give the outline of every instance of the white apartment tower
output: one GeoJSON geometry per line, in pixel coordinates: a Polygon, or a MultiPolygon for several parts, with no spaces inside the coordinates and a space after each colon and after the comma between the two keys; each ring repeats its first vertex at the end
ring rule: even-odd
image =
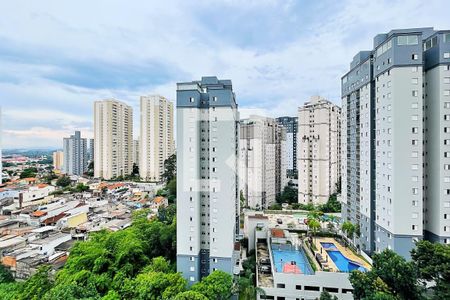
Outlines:
{"type": "Polygon", "coordinates": [[[450,129],[445,123],[450,120],[450,36],[447,31],[435,31],[431,28],[414,28],[401,30],[393,30],[388,33],[377,35],[374,39],[374,50],[357,53],[350,66],[350,70],[342,79],[342,175],[342,187],[343,217],[359,226],[361,234],[357,242],[361,249],[369,253],[391,249],[408,259],[415,242],[423,238],[450,243],[450,171],[450,140],[446,136],[450,129]]]}
{"type": "Polygon", "coordinates": [[[140,177],[152,181],[161,181],[164,170],[164,161],[174,153],[174,140],[173,103],[164,97],[157,95],[151,96],[144,96],[140,98],[141,111],[140,143],[139,147],[140,151],[139,167],[140,173],[140,177]]]}
{"type": "Polygon", "coordinates": [[[240,157],[239,168],[240,190],[246,200],[246,205],[255,209],[266,209],[276,202],[276,196],[280,194],[283,188],[282,183],[287,181],[281,179],[286,178],[286,162],[282,156],[285,155],[286,139],[286,129],[276,122],[275,119],[258,116],[251,116],[247,119],[240,120],[240,157]]]}
{"type": "Polygon", "coordinates": [[[231,80],[219,80],[215,77],[202,77],[201,81],[196,81],[177,84],[177,138],[178,142],[177,163],[177,269],[191,284],[196,282],[216,269],[231,273],[235,272],[236,253],[234,249],[236,233],[239,229],[238,151],[239,135],[239,115],[231,80]]]}
{"type": "Polygon", "coordinates": [[[336,192],[336,185],[340,176],[340,111],[339,107],[327,100],[319,96],[313,96],[311,100],[298,109],[297,156],[298,161],[297,165],[298,173],[298,202],[305,204],[311,203],[316,204],[322,204],[327,202],[330,195],[336,192]]]}
{"type": "Polygon", "coordinates": [[[133,116],[132,108],[124,103],[113,99],[106,99],[108,100],[95,101],[94,106],[94,176],[97,178],[111,179],[116,177],[128,175],[132,172],[132,154],[133,140],[132,136],[133,128],[133,116]]]}

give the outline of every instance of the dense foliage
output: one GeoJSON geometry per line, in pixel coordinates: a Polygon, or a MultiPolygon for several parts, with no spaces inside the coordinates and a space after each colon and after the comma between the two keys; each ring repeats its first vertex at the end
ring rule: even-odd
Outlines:
{"type": "Polygon", "coordinates": [[[373,258],[373,267],[371,271],[363,273],[355,270],[350,276],[350,280],[354,288],[354,293],[355,299],[363,299],[367,300],[378,299],[394,300],[435,299],[450,299],[450,246],[425,241],[417,242],[417,247],[411,252],[412,260],[408,261],[391,250],[385,250],[379,254],[375,254],[373,258]],[[425,288],[426,281],[434,281],[435,285],[428,289],[425,288]]]}
{"type": "Polygon", "coordinates": [[[64,176],[59,177],[56,182],[56,185],[60,187],[66,187],[70,185],[71,184],[71,180],[69,176],[64,175],[64,176]]]}
{"type": "Polygon", "coordinates": [[[0,299],[42,299],[46,300],[57,299],[178,299],[227,299],[231,292],[233,283],[231,276],[221,271],[216,271],[193,286],[189,292],[187,283],[180,273],[175,272],[175,260],[176,250],[175,243],[176,231],[175,208],[170,205],[157,219],[147,220],[148,211],[141,210],[134,213],[132,226],[124,230],[116,232],[102,231],[91,235],[90,239],[85,242],[78,242],[71,250],[70,255],[63,269],[52,276],[49,266],[42,266],[37,273],[23,283],[13,282],[7,270],[0,268],[0,299]]]}
{"type": "Polygon", "coordinates": [[[20,177],[21,179],[26,178],[31,178],[36,177],[36,175],[38,171],[36,167],[32,167],[24,169],[20,175],[20,177]]]}

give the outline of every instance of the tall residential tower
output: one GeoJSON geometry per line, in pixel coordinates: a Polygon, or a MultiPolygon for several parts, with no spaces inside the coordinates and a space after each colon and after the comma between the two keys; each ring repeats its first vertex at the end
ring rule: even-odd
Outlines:
{"type": "Polygon", "coordinates": [[[177,164],[177,270],[183,274],[190,284],[196,282],[216,269],[231,273],[235,272],[235,262],[238,256],[234,250],[236,232],[239,228],[238,154],[239,132],[239,115],[231,80],[219,80],[215,77],[202,77],[201,81],[196,81],[177,84],[177,139],[178,143],[177,164]]]}
{"type": "Polygon", "coordinates": [[[414,28],[401,30],[393,30],[388,33],[377,35],[374,39],[374,49],[357,53],[350,66],[350,70],[342,79],[342,104],[343,108],[342,135],[342,190],[343,216],[359,226],[361,234],[356,244],[369,253],[390,249],[408,258],[415,242],[423,238],[450,243],[450,195],[450,171],[450,153],[450,123],[447,128],[446,121],[450,122],[450,38],[448,31],[435,31],[431,28],[414,28]]]}
{"type": "Polygon", "coordinates": [[[87,142],[86,138],[81,138],[81,134],[80,131],[75,131],[75,134],[63,139],[63,160],[64,158],[63,167],[63,172],[69,175],[83,175],[87,171],[88,161],[87,146],[87,142]]]}
{"type": "Polygon", "coordinates": [[[174,140],[173,103],[167,99],[158,95],[152,96],[144,96],[140,98],[141,112],[140,116],[141,120],[140,125],[139,165],[140,177],[152,181],[161,181],[164,170],[164,161],[174,153],[174,140]]]}
{"type": "Polygon", "coordinates": [[[298,202],[305,204],[311,203],[316,204],[322,204],[327,202],[330,195],[337,191],[337,186],[340,176],[340,108],[326,99],[315,95],[311,100],[298,109],[297,156],[298,161],[297,165],[298,169],[298,202]]]}
{"type": "Polygon", "coordinates": [[[94,106],[94,176],[98,178],[111,179],[116,177],[128,175],[132,172],[132,153],[133,139],[132,135],[133,131],[133,115],[132,108],[124,103],[113,99],[99,101],[95,101],[94,106]]]}
{"type": "Polygon", "coordinates": [[[252,208],[261,209],[266,209],[271,205],[276,203],[276,196],[280,194],[283,188],[282,183],[287,183],[283,180],[286,175],[286,167],[283,158],[286,145],[286,129],[276,122],[275,119],[258,116],[251,116],[247,119],[240,120],[240,157],[239,168],[240,190],[247,202],[246,205],[252,208]]]}

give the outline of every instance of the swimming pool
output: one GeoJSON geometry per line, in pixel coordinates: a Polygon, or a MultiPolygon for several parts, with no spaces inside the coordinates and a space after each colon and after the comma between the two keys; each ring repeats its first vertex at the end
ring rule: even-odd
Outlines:
{"type": "Polygon", "coordinates": [[[307,259],[305,254],[302,249],[297,250],[293,249],[291,245],[284,245],[272,244],[272,252],[275,271],[280,273],[284,272],[293,273],[299,273],[308,275],[312,275],[313,271],[307,259]],[[295,268],[299,270],[299,272],[294,272],[295,268]]]}
{"type": "Polygon", "coordinates": [[[366,270],[365,268],[358,264],[350,260],[341,253],[335,245],[334,243],[329,243],[321,242],[321,244],[323,248],[328,254],[338,269],[343,272],[350,272],[354,270],[359,270],[365,272],[366,270]]]}

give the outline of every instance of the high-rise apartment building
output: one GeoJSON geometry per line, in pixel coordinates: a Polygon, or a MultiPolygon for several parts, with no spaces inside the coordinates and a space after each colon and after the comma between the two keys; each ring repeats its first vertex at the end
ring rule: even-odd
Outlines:
{"type": "Polygon", "coordinates": [[[157,95],[145,96],[141,97],[141,101],[140,148],[140,157],[139,168],[141,178],[152,181],[161,181],[164,170],[164,161],[174,153],[173,110],[173,103],[164,97],[157,95]]]}
{"type": "Polygon", "coordinates": [[[309,204],[307,203],[320,204],[326,203],[331,195],[337,191],[337,185],[340,175],[340,108],[331,102],[319,96],[313,96],[311,100],[298,109],[297,155],[298,161],[297,165],[298,169],[298,203],[309,204]]]}
{"type": "Polygon", "coordinates": [[[133,116],[132,108],[124,103],[113,99],[107,99],[109,100],[95,101],[94,106],[94,177],[99,178],[109,179],[130,174],[132,171],[132,154],[133,140],[132,136],[133,130],[133,116]]]}
{"type": "Polygon", "coordinates": [[[132,157],[133,165],[135,165],[139,167],[140,155],[140,145],[139,140],[133,140],[133,146],[132,157]]]}
{"type": "Polygon", "coordinates": [[[53,159],[53,166],[54,170],[62,171],[62,168],[64,164],[64,152],[62,151],[56,151],[52,153],[53,159]]]}
{"type": "Polygon", "coordinates": [[[234,250],[236,232],[239,228],[239,192],[238,187],[239,115],[231,80],[219,80],[215,77],[202,77],[201,81],[196,81],[177,84],[177,139],[178,143],[177,164],[177,270],[192,284],[216,269],[231,273],[235,271],[235,262],[238,256],[234,250]]]}
{"type": "Polygon", "coordinates": [[[87,146],[87,142],[86,138],[81,138],[81,134],[80,131],[75,131],[74,135],[72,135],[68,138],[63,138],[63,156],[64,160],[63,165],[63,172],[69,175],[83,175],[87,171],[88,161],[87,146]]]}
{"type": "Polygon", "coordinates": [[[292,117],[285,116],[276,118],[276,121],[283,126],[286,130],[286,144],[284,156],[286,165],[286,173],[287,171],[286,178],[294,178],[298,175],[297,170],[297,139],[298,121],[298,117],[292,117]]]}
{"type": "Polygon", "coordinates": [[[89,139],[88,154],[89,159],[88,157],[89,162],[92,162],[94,159],[94,139],[89,139]]]}
{"type": "Polygon", "coordinates": [[[282,183],[287,181],[282,180],[286,175],[286,166],[283,157],[286,145],[286,129],[276,122],[275,119],[258,116],[251,116],[247,119],[240,120],[240,156],[239,169],[240,189],[249,207],[257,209],[266,209],[276,202],[276,196],[280,194],[283,188],[282,183]]]}
{"type": "Polygon", "coordinates": [[[362,51],[355,56],[350,66],[350,70],[342,79],[342,190],[343,216],[359,226],[361,234],[356,243],[366,252],[377,252],[390,248],[408,259],[415,242],[425,237],[435,241],[450,242],[450,203],[450,177],[446,173],[450,168],[446,154],[450,149],[450,139],[448,139],[446,121],[450,119],[450,37],[448,31],[434,31],[431,27],[399,30],[393,30],[388,33],[377,35],[374,39],[374,48],[370,51],[362,51]]]}

